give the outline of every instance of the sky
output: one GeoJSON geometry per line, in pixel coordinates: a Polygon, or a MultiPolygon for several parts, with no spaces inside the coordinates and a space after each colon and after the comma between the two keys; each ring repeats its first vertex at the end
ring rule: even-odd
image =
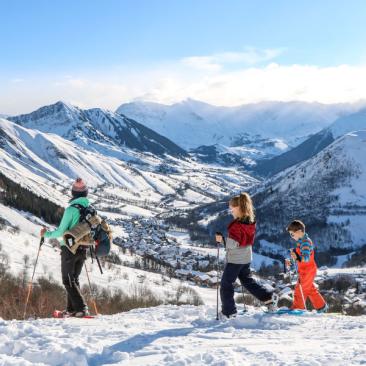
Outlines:
{"type": "Polygon", "coordinates": [[[253,1],[239,0],[76,0],[0,0],[0,114],[15,114],[29,112],[43,105],[63,100],[84,108],[99,107],[115,110],[122,103],[137,100],[145,100],[168,104],[191,98],[218,105],[236,105],[271,100],[297,100],[326,103],[355,102],[366,98],[366,2],[362,0],[304,1],[266,0],[253,1]]]}

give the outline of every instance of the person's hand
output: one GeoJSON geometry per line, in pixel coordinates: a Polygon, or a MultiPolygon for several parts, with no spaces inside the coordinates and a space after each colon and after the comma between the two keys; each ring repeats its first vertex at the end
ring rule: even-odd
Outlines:
{"type": "Polygon", "coordinates": [[[291,250],[290,254],[291,252],[291,256],[293,260],[297,260],[297,256],[295,252],[296,251],[291,250]]]}
{"type": "Polygon", "coordinates": [[[220,234],[216,234],[215,237],[216,242],[222,244],[223,242],[223,236],[220,234]]]}
{"type": "Polygon", "coordinates": [[[40,237],[44,237],[44,235],[47,230],[47,228],[45,227],[43,227],[40,232],[40,237]]]}
{"type": "Polygon", "coordinates": [[[288,258],[285,259],[285,264],[286,268],[290,268],[291,266],[291,260],[288,258]]]}

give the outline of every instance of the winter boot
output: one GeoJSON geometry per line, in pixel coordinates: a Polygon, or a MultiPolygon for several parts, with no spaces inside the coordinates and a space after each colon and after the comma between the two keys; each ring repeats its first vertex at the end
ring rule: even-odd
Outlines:
{"type": "Polygon", "coordinates": [[[321,308],[316,310],[318,314],[319,313],[324,313],[328,312],[329,308],[327,304],[326,304],[321,308]]]}
{"type": "Polygon", "coordinates": [[[77,312],[75,312],[74,316],[80,318],[87,316],[90,316],[90,311],[89,313],[88,307],[86,307],[82,310],[77,312]]]}
{"type": "Polygon", "coordinates": [[[278,309],[278,302],[279,298],[278,294],[274,293],[272,294],[272,298],[266,302],[265,301],[266,308],[267,306],[267,311],[272,313],[277,311],[278,309]]]}

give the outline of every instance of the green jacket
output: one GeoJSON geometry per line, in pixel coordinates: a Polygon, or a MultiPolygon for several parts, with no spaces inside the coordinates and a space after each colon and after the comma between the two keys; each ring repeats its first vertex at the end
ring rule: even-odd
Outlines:
{"type": "MultiPolygon", "coordinates": [[[[53,231],[46,231],[44,235],[45,238],[57,238],[62,236],[68,230],[72,229],[79,222],[80,214],[78,209],[70,206],[73,204],[79,204],[84,207],[88,207],[90,203],[89,202],[88,198],[84,197],[80,197],[71,201],[69,206],[65,210],[61,221],[58,228],[53,231]]],[[[60,245],[65,245],[63,239],[60,245]]]]}

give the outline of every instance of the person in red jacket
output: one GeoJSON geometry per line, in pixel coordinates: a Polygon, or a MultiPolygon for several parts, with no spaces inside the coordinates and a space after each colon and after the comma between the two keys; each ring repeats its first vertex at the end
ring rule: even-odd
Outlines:
{"type": "Polygon", "coordinates": [[[292,239],[296,240],[295,248],[291,250],[291,257],[297,267],[298,275],[298,281],[295,287],[294,296],[294,301],[290,309],[306,309],[306,300],[309,299],[315,309],[319,312],[323,312],[327,311],[328,307],[323,297],[322,297],[314,283],[314,281],[317,271],[317,266],[314,257],[314,246],[312,241],[306,233],[305,230],[305,226],[303,222],[299,220],[295,220],[286,228],[292,239]]]}
{"type": "Polygon", "coordinates": [[[216,243],[226,243],[226,262],[223,274],[221,280],[220,294],[222,307],[222,314],[229,318],[236,315],[237,311],[234,299],[234,283],[238,277],[243,286],[255,297],[266,304],[271,311],[275,310],[275,304],[276,300],[273,291],[258,283],[251,275],[250,265],[252,260],[252,246],[254,242],[256,226],[253,203],[248,193],[243,193],[232,198],[229,203],[229,206],[234,219],[228,226],[228,236],[226,241],[221,234],[216,233],[216,243]]]}

